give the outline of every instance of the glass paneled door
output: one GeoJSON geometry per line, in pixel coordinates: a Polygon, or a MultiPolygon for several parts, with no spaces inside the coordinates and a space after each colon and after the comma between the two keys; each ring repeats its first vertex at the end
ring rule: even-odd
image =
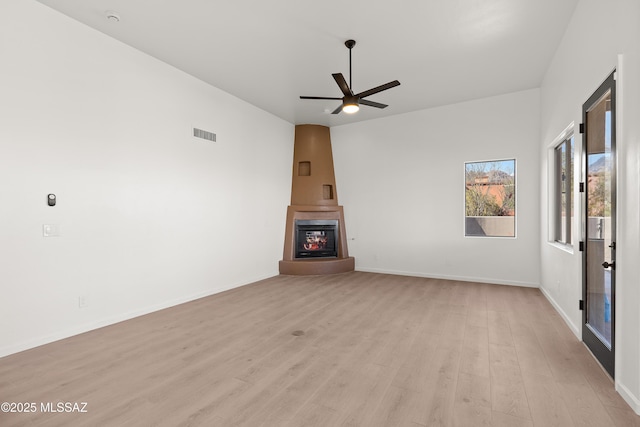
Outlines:
{"type": "Polygon", "coordinates": [[[615,117],[615,74],[611,74],[583,106],[585,174],[584,192],[585,232],[586,243],[583,258],[583,297],[584,301],[583,322],[583,340],[610,375],[614,376],[614,361],[615,289],[616,225],[615,221],[616,199],[615,117]]]}

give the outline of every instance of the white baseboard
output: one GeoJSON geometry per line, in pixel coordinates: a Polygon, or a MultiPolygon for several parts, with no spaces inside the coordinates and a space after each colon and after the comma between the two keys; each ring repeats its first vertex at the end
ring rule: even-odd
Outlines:
{"type": "Polygon", "coordinates": [[[447,280],[452,280],[469,282],[473,282],[493,284],[504,285],[539,288],[539,284],[537,283],[509,280],[489,278],[466,276],[457,276],[432,274],[393,270],[370,268],[355,267],[357,271],[376,273],[408,276],[429,278],[447,280]]]}
{"type": "Polygon", "coordinates": [[[579,340],[582,341],[581,328],[574,324],[566,313],[561,307],[547,291],[543,287],[539,287],[541,291],[546,298],[560,315],[570,329],[579,340]]]}
{"type": "Polygon", "coordinates": [[[640,399],[632,394],[627,387],[617,381],[615,384],[615,390],[618,392],[634,411],[636,414],[640,415],[640,399]]]}
{"type": "Polygon", "coordinates": [[[108,326],[168,308],[209,296],[272,277],[273,275],[257,277],[246,282],[231,284],[211,289],[203,292],[182,297],[173,300],[104,318],[99,320],[63,330],[52,334],[36,337],[16,344],[0,347],[0,358],[7,356],[77,335],[108,326]]]}

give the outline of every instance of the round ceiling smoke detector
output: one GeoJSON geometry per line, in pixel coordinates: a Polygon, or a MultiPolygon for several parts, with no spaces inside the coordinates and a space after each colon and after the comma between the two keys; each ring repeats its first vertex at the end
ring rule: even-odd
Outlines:
{"type": "Polygon", "coordinates": [[[113,22],[120,22],[120,16],[116,12],[110,11],[105,12],[105,14],[108,21],[113,22]]]}

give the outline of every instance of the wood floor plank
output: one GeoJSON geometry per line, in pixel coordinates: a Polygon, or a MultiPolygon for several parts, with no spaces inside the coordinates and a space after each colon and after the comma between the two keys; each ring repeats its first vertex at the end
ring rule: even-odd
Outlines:
{"type": "Polygon", "coordinates": [[[123,322],[0,359],[0,402],[88,402],[88,413],[0,413],[0,426],[116,426],[139,425],[176,426],[411,426],[505,426],[592,425],[639,426],[639,418],[614,389],[612,382],[537,289],[358,272],[326,276],[278,276],[123,322]]]}
{"type": "Polygon", "coordinates": [[[521,372],[515,348],[510,346],[490,344],[490,363],[491,375],[492,409],[495,411],[525,419],[531,419],[531,415],[521,372]]]}
{"type": "MultiPolygon", "coordinates": [[[[588,383],[584,375],[580,357],[576,357],[575,352],[571,350],[568,344],[557,333],[555,327],[546,321],[542,321],[532,325],[553,376],[557,381],[565,383],[582,384],[588,383]]],[[[586,354],[587,350],[584,347],[581,351],[586,354]]],[[[578,343],[574,336],[571,340],[578,343]]]]}
{"type": "Polygon", "coordinates": [[[514,344],[510,326],[508,313],[503,311],[488,311],[488,321],[489,343],[505,346],[513,346],[514,344]]]}
{"type": "Polygon", "coordinates": [[[576,425],[587,426],[608,426],[615,424],[606,409],[601,403],[593,389],[588,384],[562,383],[558,383],[561,393],[566,397],[565,404],[568,408],[570,414],[576,425]]]}
{"type": "Polygon", "coordinates": [[[419,395],[420,407],[413,420],[417,423],[428,426],[435,425],[451,425],[453,422],[453,412],[461,352],[461,342],[458,340],[458,345],[441,347],[437,347],[430,364],[427,369],[427,375],[424,386],[424,391],[419,395]]]}
{"type": "Polygon", "coordinates": [[[529,329],[521,329],[514,334],[514,343],[520,368],[523,374],[540,375],[551,377],[553,376],[544,352],[541,347],[534,332],[529,329]]]}
{"type": "Polygon", "coordinates": [[[584,354],[584,351],[581,360],[582,360],[583,374],[594,391],[600,400],[605,406],[623,409],[628,409],[629,407],[622,397],[615,391],[613,380],[608,375],[591,354],[584,354]]]}
{"type": "Polygon", "coordinates": [[[457,381],[454,409],[453,426],[491,426],[492,413],[491,406],[491,380],[487,377],[482,377],[460,372],[457,381]]]}
{"type": "Polygon", "coordinates": [[[393,386],[390,386],[378,405],[368,426],[375,427],[400,426],[409,426],[414,425],[413,417],[419,406],[419,394],[413,391],[393,386]]]}
{"type": "Polygon", "coordinates": [[[338,425],[344,427],[367,426],[375,421],[374,415],[377,408],[389,387],[394,376],[391,368],[385,367],[378,365],[369,365],[368,371],[369,375],[365,377],[363,382],[359,384],[359,393],[350,397],[348,406],[341,410],[341,416],[338,425]]]}
{"type": "Polygon", "coordinates": [[[323,427],[337,425],[338,419],[338,413],[332,409],[310,402],[300,408],[292,419],[286,424],[283,426],[292,427],[323,427]]]}
{"type": "Polygon", "coordinates": [[[470,308],[467,312],[467,326],[484,328],[488,328],[488,311],[485,309],[470,308]]]}
{"type": "Polygon", "coordinates": [[[640,427],[640,417],[633,412],[629,407],[624,408],[614,407],[605,406],[606,410],[613,421],[613,425],[617,427],[640,427]]]}
{"type": "Polygon", "coordinates": [[[466,333],[463,341],[461,359],[460,372],[483,377],[490,378],[490,364],[489,349],[488,332],[487,328],[467,325],[466,329],[466,333]]]}
{"type": "Polygon", "coordinates": [[[500,412],[520,418],[527,419],[531,419],[531,414],[524,384],[520,382],[514,382],[512,383],[492,383],[492,407],[493,411],[500,412]]]}
{"type": "MultiPolygon", "coordinates": [[[[521,418],[514,416],[495,411],[492,411],[492,419],[491,423],[492,427],[534,427],[533,420],[521,418]]],[[[536,426],[539,427],[545,427],[543,426],[536,426]]]]}
{"type": "Polygon", "coordinates": [[[478,407],[491,407],[491,381],[487,378],[463,373],[459,373],[456,388],[456,403],[478,407]]]}
{"type": "Polygon", "coordinates": [[[562,392],[554,379],[548,376],[531,374],[533,375],[524,375],[524,382],[533,421],[536,425],[554,427],[569,427],[575,425],[564,401],[562,392]]]}

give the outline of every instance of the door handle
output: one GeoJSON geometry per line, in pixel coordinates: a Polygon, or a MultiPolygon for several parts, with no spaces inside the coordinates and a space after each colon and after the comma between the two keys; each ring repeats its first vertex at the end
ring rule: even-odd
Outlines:
{"type": "Polygon", "coordinates": [[[605,262],[602,263],[602,265],[605,269],[611,267],[613,269],[615,269],[615,261],[613,261],[610,263],[605,261],[605,262]]]}

